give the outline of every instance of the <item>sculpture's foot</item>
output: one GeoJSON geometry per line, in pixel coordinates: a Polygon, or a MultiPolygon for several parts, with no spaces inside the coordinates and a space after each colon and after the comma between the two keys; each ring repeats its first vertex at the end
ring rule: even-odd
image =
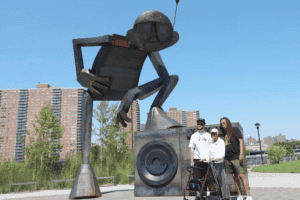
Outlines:
{"type": "Polygon", "coordinates": [[[180,127],[184,127],[184,125],[183,125],[169,117],[161,108],[157,107],[153,107],[148,115],[147,121],[145,127],[145,131],[158,130],[166,129],[171,128],[180,127]]]}
{"type": "Polygon", "coordinates": [[[82,164],[76,177],[75,182],[72,189],[70,194],[69,199],[90,198],[94,198],[101,197],[101,194],[100,189],[91,164],[82,164]]]}

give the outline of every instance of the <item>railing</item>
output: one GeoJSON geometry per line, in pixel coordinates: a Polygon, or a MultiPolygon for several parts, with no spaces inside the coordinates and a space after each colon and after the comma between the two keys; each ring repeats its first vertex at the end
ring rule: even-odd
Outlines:
{"type": "MultiPolygon", "coordinates": [[[[65,180],[52,180],[53,184],[52,189],[54,189],[54,186],[55,182],[59,182],[70,181],[75,181],[75,179],[67,179],[65,180]]],[[[113,187],[114,185],[114,180],[115,176],[110,176],[112,177],[96,177],[96,179],[104,179],[113,178],[113,187]]]]}
{"type": "Polygon", "coordinates": [[[9,194],[10,192],[11,185],[20,185],[31,184],[35,184],[35,192],[36,190],[36,182],[26,182],[22,183],[9,183],[9,194]]]}
{"type": "Polygon", "coordinates": [[[130,185],[129,180],[130,177],[135,177],[135,175],[127,175],[128,179],[128,185],[130,185]]]}
{"type": "MultiPolygon", "coordinates": [[[[247,165],[249,169],[250,168],[254,166],[263,165],[262,160],[260,156],[250,157],[246,156],[247,161],[247,165]]],[[[297,156],[285,156],[279,161],[284,162],[297,161],[297,156]]],[[[270,164],[270,161],[268,161],[267,155],[263,155],[263,160],[264,164],[270,164]]]]}
{"type": "MultiPolygon", "coordinates": [[[[11,183],[7,184],[9,185],[9,192],[10,194],[11,185],[18,185],[31,184],[35,184],[35,192],[36,190],[36,182],[25,182],[23,183],[11,183]]],[[[70,181],[75,181],[75,179],[67,179],[65,180],[52,180],[53,183],[52,188],[53,190],[54,188],[55,182],[59,182],[70,181]]],[[[113,184],[114,186],[114,182],[115,176],[110,176],[112,177],[96,177],[96,179],[104,179],[113,178],[113,184]]],[[[129,181],[129,176],[132,177],[134,177],[134,175],[129,175],[128,178],[128,183],[129,181]]]]}

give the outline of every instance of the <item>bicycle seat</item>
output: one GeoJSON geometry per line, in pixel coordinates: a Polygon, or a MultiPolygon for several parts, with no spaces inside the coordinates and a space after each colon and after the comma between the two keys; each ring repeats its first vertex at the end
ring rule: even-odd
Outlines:
{"type": "Polygon", "coordinates": [[[202,169],[204,168],[193,166],[189,166],[191,167],[187,167],[186,170],[191,173],[191,170],[188,169],[202,169]]]}
{"type": "Polygon", "coordinates": [[[202,179],[190,179],[190,183],[199,183],[200,181],[204,181],[204,178],[200,178],[202,179]]]}

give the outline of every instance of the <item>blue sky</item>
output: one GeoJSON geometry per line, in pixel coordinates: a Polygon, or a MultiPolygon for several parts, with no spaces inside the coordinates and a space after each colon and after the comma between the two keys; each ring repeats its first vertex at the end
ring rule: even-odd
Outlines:
{"type": "MultiPolygon", "coordinates": [[[[287,1],[217,1],[181,0],[178,5],[175,29],[181,37],[176,45],[159,52],[170,75],[179,74],[179,82],[163,106],[164,111],[168,111],[170,107],[186,110],[200,110],[200,117],[206,119],[207,124],[219,123],[221,117],[226,116],[234,122],[240,122],[244,129],[244,134],[257,138],[257,131],[254,125],[257,121],[261,124],[260,131],[261,137],[275,136],[282,132],[289,139],[300,139],[299,123],[300,119],[299,91],[300,83],[300,48],[299,44],[300,32],[300,2],[295,0],[287,1]]],[[[81,86],[76,80],[74,57],[71,39],[100,36],[110,34],[126,35],[127,30],[132,28],[134,22],[139,15],[148,10],[157,10],[166,14],[173,24],[176,4],[174,0],[139,0],[124,1],[120,0],[100,1],[87,0],[83,1],[75,0],[28,1],[2,0],[0,4],[0,67],[1,71],[0,82],[0,89],[36,88],[37,82],[44,83],[63,88],[76,88],[81,86]]],[[[148,57],[142,69],[139,85],[158,78],[157,74],[148,57]]],[[[90,68],[100,47],[83,47],[83,56],[85,68],[90,68]]],[[[147,99],[140,101],[141,123],[145,123],[147,114],[156,94],[147,99]]]]}

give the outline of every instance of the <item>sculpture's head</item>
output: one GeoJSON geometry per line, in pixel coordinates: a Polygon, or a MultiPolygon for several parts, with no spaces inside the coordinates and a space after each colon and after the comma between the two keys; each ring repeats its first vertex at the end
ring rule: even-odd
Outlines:
{"type": "Polygon", "coordinates": [[[167,48],[175,44],[179,39],[179,34],[175,31],[174,31],[171,23],[168,17],[164,14],[158,11],[151,10],[143,13],[138,17],[134,23],[134,28],[129,30],[126,36],[130,43],[141,48],[144,48],[147,52],[158,51],[167,48]]]}

